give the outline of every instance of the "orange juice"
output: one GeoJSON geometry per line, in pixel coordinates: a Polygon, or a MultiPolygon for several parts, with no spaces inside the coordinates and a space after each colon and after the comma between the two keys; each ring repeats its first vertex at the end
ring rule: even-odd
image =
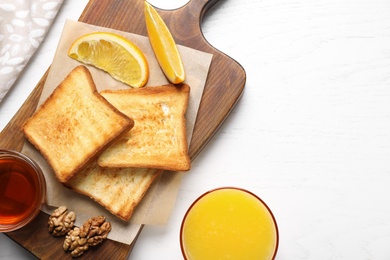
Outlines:
{"type": "Polygon", "coordinates": [[[197,200],[192,205],[186,214],[181,227],[181,246],[184,257],[189,260],[202,259],[202,260],[213,259],[272,259],[275,257],[278,245],[278,231],[276,222],[268,207],[255,195],[245,190],[234,188],[222,188],[214,190],[203,195],[197,200]]]}

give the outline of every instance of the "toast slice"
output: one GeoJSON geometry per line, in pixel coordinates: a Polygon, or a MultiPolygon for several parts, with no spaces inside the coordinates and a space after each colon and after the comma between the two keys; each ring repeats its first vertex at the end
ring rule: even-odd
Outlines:
{"type": "Polygon", "coordinates": [[[121,167],[154,168],[175,171],[185,171],[190,169],[190,159],[188,155],[188,147],[186,133],[186,121],[185,116],[188,104],[190,88],[187,84],[176,85],[170,84],[159,86],[118,90],[104,90],[101,93],[107,100],[125,114],[131,117],[135,123],[134,127],[125,135],[102,152],[98,158],[98,164],[103,167],[121,167]]]}
{"type": "Polygon", "coordinates": [[[130,118],[122,113],[101,96],[98,92],[88,69],[84,66],[79,66],[74,68],[37,110],[32,117],[27,120],[23,126],[23,131],[27,139],[38,149],[48,162],[60,182],[65,183],[97,156],[99,152],[126,133],[133,127],[134,121],[130,118]]]}
{"type": "Polygon", "coordinates": [[[141,168],[101,168],[95,161],[90,164],[82,171],[78,173],[64,185],[73,190],[89,197],[104,207],[113,214],[124,221],[129,221],[133,213],[135,208],[139,203],[161,170],[141,168]]]}

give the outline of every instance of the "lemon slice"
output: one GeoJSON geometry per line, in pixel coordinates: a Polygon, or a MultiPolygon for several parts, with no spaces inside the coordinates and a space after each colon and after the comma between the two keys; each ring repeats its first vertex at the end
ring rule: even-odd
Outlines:
{"type": "Polygon", "coordinates": [[[86,64],[92,65],[108,73],[117,80],[136,88],[142,87],[147,83],[149,76],[149,67],[146,58],[141,50],[133,43],[129,40],[117,34],[105,32],[97,32],[84,35],[77,39],[71,46],[67,54],[72,58],[86,64]]]}
{"type": "Polygon", "coordinates": [[[162,70],[169,81],[174,84],[182,83],[185,79],[185,73],[181,58],[178,50],[174,40],[168,28],[160,16],[154,8],[150,4],[145,1],[144,4],[144,8],[145,20],[150,43],[155,54],[157,60],[162,70]]]}

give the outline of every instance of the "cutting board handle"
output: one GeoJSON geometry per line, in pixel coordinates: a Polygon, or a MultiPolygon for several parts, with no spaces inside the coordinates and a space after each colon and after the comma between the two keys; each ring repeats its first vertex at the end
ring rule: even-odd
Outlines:
{"type": "Polygon", "coordinates": [[[203,17],[207,12],[208,10],[218,2],[221,0],[190,0],[186,5],[193,7],[191,9],[195,11],[195,10],[198,12],[194,12],[199,14],[199,18],[201,21],[203,17]]]}

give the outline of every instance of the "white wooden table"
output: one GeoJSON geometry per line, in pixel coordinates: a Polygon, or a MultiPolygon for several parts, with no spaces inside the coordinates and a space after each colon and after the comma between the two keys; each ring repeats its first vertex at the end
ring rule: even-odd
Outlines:
{"type": "MultiPolygon", "coordinates": [[[[162,227],[148,226],[144,228],[130,256],[131,259],[181,259],[179,231],[182,218],[190,204],[205,191],[222,186],[236,186],[250,190],[262,198],[274,212],[279,227],[280,237],[278,259],[390,259],[390,145],[390,1],[382,0],[294,0],[224,0],[217,4],[207,15],[203,24],[204,35],[212,45],[238,61],[247,71],[247,81],[243,97],[222,127],[193,163],[192,169],[184,179],[169,224],[162,227]]],[[[51,63],[65,19],[77,20],[88,0],[66,0],[45,40],[10,93],[0,104],[0,131],[7,124],[30,93],[51,63]]],[[[0,259],[28,259],[33,257],[6,236],[0,234],[0,259]]],[[[150,2],[158,7],[169,8],[182,6],[187,0],[155,0],[150,2]]]]}

